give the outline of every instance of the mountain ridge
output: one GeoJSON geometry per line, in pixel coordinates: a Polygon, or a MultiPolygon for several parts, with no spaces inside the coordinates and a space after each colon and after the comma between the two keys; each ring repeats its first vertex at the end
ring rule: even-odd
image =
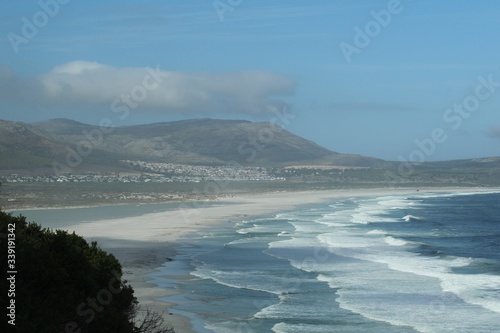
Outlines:
{"type": "MultiPolygon", "coordinates": [[[[371,168],[396,168],[401,163],[388,161],[362,155],[338,153],[320,146],[312,141],[300,137],[278,126],[264,122],[252,122],[245,120],[225,120],[201,118],[108,128],[82,123],[65,117],[31,123],[0,120],[0,171],[4,173],[21,171],[39,173],[52,173],[54,164],[70,166],[72,172],[110,172],[123,170],[124,164],[120,160],[135,160],[193,165],[227,165],[238,164],[244,166],[277,167],[292,167],[371,168]]],[[[429,162],[419,164],[432,169],[464,169],[495,168],[500,167],[500,156],[449,161],[429,162]]]]}
{"type": "Polygon", "coordinates": [[[68,164],[68,155],[72,152],[80,153],[82,161],[77,167],[83,171],[102,168],[111,169],[120,167],[119,161],[124,159],[197,165],[222,165],[230,163],[252,166],[276,166],[280,167],[303,164],[335,165],[345,167],[370,167],[386,165],[385,161],[370,157],[333,152],[309,140],[300,137],[278,126],[264,122],[252,122],[245,120],[225,120],[202,118],[156,123],[105,128],[64,118],[57,118],[31,123],[3,121],[0,125],[0,152],[1,159],[0,170],[6,170],[34,168],[49,168],[53,162],[68,164]]]}

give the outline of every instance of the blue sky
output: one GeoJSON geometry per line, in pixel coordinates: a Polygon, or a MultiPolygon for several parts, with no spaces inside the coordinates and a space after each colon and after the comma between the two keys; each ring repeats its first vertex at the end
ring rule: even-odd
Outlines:
{"type": "Polygon", "coordinates": [[[96,124],[107,117],[116,126],[200,117],[270,121],[278,111],[294,115],[283,127],[336,152],[363,154],[391,160],[422,158],[426,161],[493,156],[500,155],[500,2],[493,0],[395,0],[309,1],[237,0],[120,1],[43,0],[39,1],[3,1],[0,5],[0,119],[30,122],[60,117],[96,124]],[[125,105],[124,95],[137,96],[128,105],[127,115],[116,111],[125,105]]]}

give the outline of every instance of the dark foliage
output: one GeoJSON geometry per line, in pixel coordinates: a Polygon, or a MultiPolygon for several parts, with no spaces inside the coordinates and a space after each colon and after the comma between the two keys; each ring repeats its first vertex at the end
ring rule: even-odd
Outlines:
{"type": "MultiPolygon", "coordinates": [[[[132,287],[122,280],[122,269],[118,260],[98,247],[96,242],[88,243],[82,237],[59,230],[53,231],[34,223],[27,223],[23,216],[15,217],[0,210],[0,239],[2,251],[1,267],[7,267],[7,233],[15,228],[15,268],[17,272],[15,279],[15,299],[16,309],[15,326],[9,325],[18,332],[56,333],[61,332],[81,333],[90,332],[122,333],[147,332],[136,328],[134,324],[137,304],[132,287]]],[[[2,293],[10,288],[9,280],[1,279],[0,286],[2,293]]],[[[2,308],[6,309],[8,299],[2,298],[2,308]]],[[[170,332],[156,330],[150,332],[170,332]]]]}
{"type": "Polygon", "coordinates": [[[172,327],[166,324],[164,319],[162,315],[156,312],[154,312],[148,309],[142,310],[138,307],[137,311],[140,315],[142,311],[142,317],[136,324],[136,333],[175,333],[172,327]]]}

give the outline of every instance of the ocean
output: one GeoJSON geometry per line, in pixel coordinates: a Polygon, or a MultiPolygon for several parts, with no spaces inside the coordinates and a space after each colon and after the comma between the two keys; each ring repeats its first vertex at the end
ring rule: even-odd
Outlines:
{"type": "Polygon", "coordinates": [[[500,193],[472,194],[421,194],[417,192],[413,195],[354,198],[337,200],[271,216],[237,221],[184,238],[173,261],[164,264],[159,271],[151,275],[151,279],[163,288],[176,288],[180,294],[164,299],[178,304],[169,311],[189,316],[198,332],[319,333],[323,332],[362,333],[391,333],[500,332],[500,193]],[[190,279],[178,279],[179,275],[191,275],[190,279]]]}
{"type": "MultiPolygon", "coordinates": [[[[500,332],[500,193],[425,194],[416,192],[412,195],[348,198],[309,206],[275,215],[249,219],[233,220],[216,228],[206,229],[181,239],[174,260],[166,263],[148,277],[161,288],[176,289],[179,294],[163,299],[178,304],[167,311],[190,317],[197,333],[267,333],[332,333],[393,333],[500,332]]],[[[119,218],[177,209],[177,203],[163,204],[110,206],[87,208],[21,211],[30,221],[34,220],[46,227],[55,228],[102,219],[119,218]]]]}

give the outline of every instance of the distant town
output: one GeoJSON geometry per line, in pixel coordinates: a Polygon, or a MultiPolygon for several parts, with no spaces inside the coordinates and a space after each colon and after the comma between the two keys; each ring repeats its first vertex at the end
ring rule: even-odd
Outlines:
{"type": "Polygon", "coordinates": [[[131,168],[131,172],[122,172],[99,174],[80,174],[50,175],[27,175],[13,174],[0,177],[0,182],[11,183],[56,183],[69,182],[84,183],[101,182],[143,183],[152,182],[160,183],[177,182],[225,181],[282,181],[287,180],[283,177],[273,176],[267,168],[259,167],[225,166],[203,166],[185,165],[169,163],[156,163],[141,161],[125,160],[121,163],[131,168]]]}

